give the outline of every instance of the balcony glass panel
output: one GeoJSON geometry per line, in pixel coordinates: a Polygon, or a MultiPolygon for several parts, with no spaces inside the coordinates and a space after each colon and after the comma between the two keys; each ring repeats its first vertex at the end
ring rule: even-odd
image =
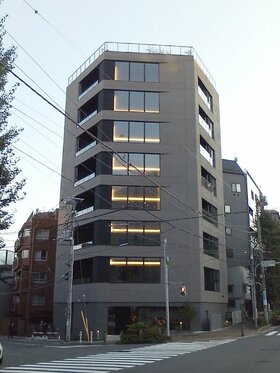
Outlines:
{"type": "Polygon", "coordinates": [[[118,142],[128,142],[128,122],[122,121],[114,121],[113,137],[113,141],[118,142]]]}
{"type": "Polygon", "coordinates": [[[160,142],[159,129],[159,123],[147,122],[145,124],[145,142],[148,143],[158,143],[160,142]]]}
{"type": "Polygon", "coordinates": [[[160,158],[158,154],[145,154],[145,171],[146,175],[155,176],[159,176],[160,174],[160,158]]]}
{"type": "Polygon", "coordinates": [[[145,92],[145,112],[152,113],[159,113],[159,93],[151,92],[145,92]]]}
{"type": "Polygon", "coordinates": [[[159,65],[155,63],[146,63],[145,66],[145,81],[148,82],[159,82],[159,65]]]}
{"type": "Polygon", "coordinates": [[[132,62],[130,64],[130,81],[144,81],[144,63],[140,63],[132,62]]]}
{"type": "Polygon", "coordinates": [[[137,92],[133,91],[131,92],[130,93],[130,111],[137,112],[144,112],[144,92],[137,92]]]}
{"type": "Polygon", "coordinates": [[[130,122],[129,141],[132,142],[138,142],[143,143],[144,141],[144,122],[130,122]]]}
{"type": "Polygon", "coordinates": [[[138,154],[130,153],[129,156],[129,175],[139,175],[139,171],[142,172],[144,172],[144,154],[138,154]]]}

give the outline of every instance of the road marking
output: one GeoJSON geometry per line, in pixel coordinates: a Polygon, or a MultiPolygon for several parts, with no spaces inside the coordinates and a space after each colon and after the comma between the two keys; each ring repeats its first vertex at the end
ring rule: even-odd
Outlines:
{"type": "Polygon", "coordinates": [[[54,360],[50,362],[41,362],[34,364],[27,364],[16,367],[7,367],[2,369],[1,372],[18,373],[51,373],[55,372],[62,373],[108,373],[138,366],[141,366],[168,359],[181,355],[203,350],[234,341],[234,339],[228,339],[226,340],[214,340],[188,343],[180,342],[173,342],[167,343],[134,348],[127,350],[95,354],[73,358],[69,358],[62,360],[54,360]]]}
{"type": "MultiPolygon", "coordinates": [[[[273,331],[266,334],[266,336],[270,336],[275,334],[279,332],[278,329],[277,331],[273,331]]],[[[278,333],[278,335],[279,335],[279,334],[278,333]]]]}

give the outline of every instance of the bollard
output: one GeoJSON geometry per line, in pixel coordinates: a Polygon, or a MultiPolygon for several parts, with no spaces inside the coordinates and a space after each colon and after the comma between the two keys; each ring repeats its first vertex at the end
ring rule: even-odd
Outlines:
{"type": "Polygon", "coordinates": [[[100,333],[98,329],[97,332],[97,340],[99,340],[100,333]]]}
{"type": "Polygon", "coordinates": [[[79,335],[80,339],[80,343],[82,343],[82,332],[81,330],[79,335]]]}
{"type": "Polygon", "coordinates": [[[93,333],[94,332],[90,331],[90,341],[92,344],[93,340],[93,333]]]}

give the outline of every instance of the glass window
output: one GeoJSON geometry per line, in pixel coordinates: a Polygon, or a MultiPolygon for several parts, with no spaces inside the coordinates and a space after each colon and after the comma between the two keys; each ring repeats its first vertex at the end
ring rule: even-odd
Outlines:
{"type": "Polygon", "coordinates": [[[144,205],[145,209],[152,210],[159,210],[160,208],[160,188],[156,187],[145,187],[145,198],[144,205]]]}
{"type": "Polygon", "coordinates": [[[119,153],[119,155],[118,157],[115,153],[113,156],[112,173],[114,175],[127,175],[127,171],[128,155],[127,153],[119,153]],[[122,158],[124,161],[123,163],[121,160],[122,158]]]}
{"type": "Polygon", "coordinates": [[[160,164],[159,155],[157,154],[145,154],[145,173],[150,176],[159,176],[160,174],[160,164]]]}
{"type": "Polygon", "coordinates": [[[145,81],[150,82],[159,82],[159,65],[155,63],[146,63],[145,66],[145,81]]]}
{"type": "Polygon", "coordinates": [[[144,142],[144,122],[130,122],[129,130],[130,128],[129,135],[129,141],[132,142],[144,142]]]}
{"type": "Polygon", "coordinates": [[[35,250],[35,252],[34,257],[35,261],[46,261],[47,259],[47,251],[45,250],[35,250]]]}
{"type": "Polygon", "coordinates": [[[133,209],[142,208],[143,208],[144,197],[143,192],[143,187],[135,186],[129,186],[128,189],[128,207],[133,209]]]}
{"type": "Polygon", "coordinates": [[[226,228],[225,226],[225,234],[228,235],[232,235],[232,228],[227,226],[226,228]]]}
{"type": "Polygon", "coordinates": [[[33,306],[38,305],[45,305],[45,296],[43,295],[33,294],[31,298],[31,303],[33,306]]]}
{"type": "Polygon", "coordinates": [[[130,103],[129,107],[130,111],[137,112],[144,112],[144,92],[140,92],[132,91],[130,93],[130,103]]]}
{"type": "Polygon", "coordinates": [[[128,140],[128,122],[122,121],[114,121],[113,137],[113,141],[118,142],[127,142],[128,140]]]}
{"type": "Polygon", "coordinates": [[[155,246],[160,245],[160,223],[158,222],[145,222],[144,231],[144,245],[146,245],[155,246]]]}
{"type": "Polygon", "coordinates": [[[131,62],[130,65],[130,81],[144,81],[144,63],[139,63],[131,62]]]}
{"type": "Polygon", "coordinates": [[[35,239],[40,240],[48,240],[49,238],[49,229],[37,229],[35,235],[35,239]]]}
{"type": "Polygon", "coordinates": [[[159,113],[159,93],[151,92],[145,92],[145,112],[155,113],[159,113]]]}
{"type": "Polygon", "coordinates": [[[129,99],[128,101],[129,93],[128,91],[115,91],[114,94],[114,110],[117,111],[128,111],[128,105],[129,99]]]}
{"type": "Polygon", "coordinates": [[[219,271],[211,268],[204,267],[204,274],[205,290],[210,291],[214,291],[218,292],[220,290],[219,275],[219,271]]]}
{"type": "Polygon", "coordinates": [[[32,279],[33,283],[45,283],[47,279],[46,273],[40,272],[36,272],[32,274],[32,279]]]}
{"type": "Polygon", "coordinates": [[[147,122],[145,124],[145,142],[148,143],[158,143],[160,142],[159,133],[159,123],[147,122]]]}
{"type": "Polygon", "coordinates": [[[241,191],[241,184],[237,183],[233,183],[232,186],[232,192],[235,192],[240,193],[241,191]]]}
{"type": "Polygon", "coordinates": [[[129,62],[115,62],[115,80],[129,81],[129,62]]]}
{"type": "Polygon", "coordinates": [[[229,205],[225,205],[225,213],[230,213],[231,211],[231,206],[229,205]]]}
{"type": "Polygon", "coordinates": [[[27,249],[23,250],[22,251],[22,259],[25,259],[29,257],[29,250],[27,249]]]}
{"type": "Polygon", "coordinates": [[[129,175],[139,175],[139,171],[142,172],[144,172],[144,154],[138,154],[130,153],[129,156],[129,175]]]}
{"type": "Polygon", "coordinates": [[[128,227],[128,244],[131,245],[143,245],[143,222],[129,222],[128,227]]]}
{"type": "Polygon", "coordinates": [[[23,237],[27,237],[31,235],[31,229],[25,228],[23,232],[23,237]]]}
{"type": "Polygon", "coordinates": [[[123,221],[114,221],[116,222],[111,222],[111,244],[114,245],[119,245],[126,244],[127,242],[127,223],[123,221]]]}
{"type": "Polygon", "coordinates": [[[112,195],[111,199],[112,203],[112,208],[126,208],[127,206],[127,187],[125,186],[112,186],[112,195]]]}

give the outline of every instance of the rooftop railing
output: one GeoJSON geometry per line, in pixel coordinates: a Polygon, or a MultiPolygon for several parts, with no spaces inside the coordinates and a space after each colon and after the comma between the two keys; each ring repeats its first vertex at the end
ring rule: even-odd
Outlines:
{"type": "Polygon", "coordinates": [[[68,84],[70,84],[88,67],[100,56],[106,51],[117,52],[141,53],[156,54],[179,55],[189,55],[193,56],[195,60],[204,73],[213,85],[213,86],[217,86],[213,78],[196,52],[193,47],[187,46],[166,45],[154,44],[127,43],[122,42],[105,42],[70,76],[68,80],[68,84]]]}

